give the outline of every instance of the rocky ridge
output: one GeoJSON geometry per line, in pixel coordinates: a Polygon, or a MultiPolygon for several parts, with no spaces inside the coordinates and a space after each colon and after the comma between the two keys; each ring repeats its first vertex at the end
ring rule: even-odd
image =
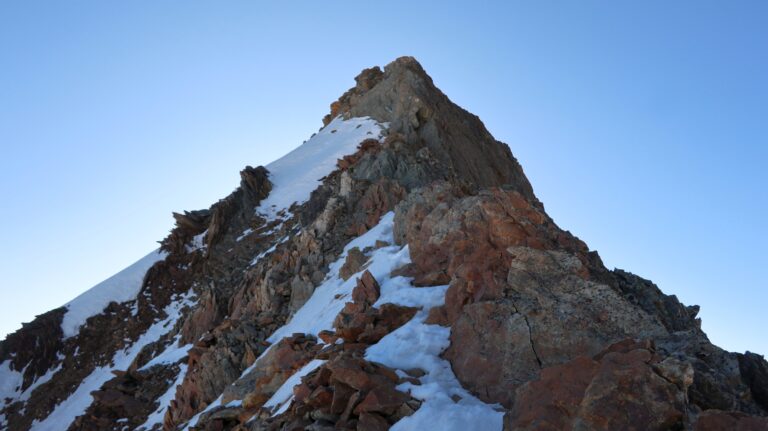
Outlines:
{"type": "Polygon", "coordinates": [[[508,146],[493,139],[478,118],[449,101],[415,60],[405,56],[381,68],[365,69],[356,79],[356,85],[333,104],[323,123],[328,127],[336,119],[369,118],[385,126],[384,135],[361,140],[354,153],[343,156],[307,199],[271,217],[254,210],[274,191],[268,168],[244,168],[238,189],[208,209],[174,214],[176,226],[160,246],[169,255],[148,270],[136,301],[110,304],[102,313],[90,318],[75,337],[65,338],[61,331],[63,308],[46,313],[0,343],[0,362],[21,376],[17,393],[28,394],[0,402],[0,424],[10,430],[43,429],[99,430],[196,428],[208,430],[381,429],[401,426],[427,410],[416,386],[427,386],[426,370],[393,368],[369,359],[373,346],[427,312],[424,323],[449,330],[450,342],[442,354],[459,383],[474,397],[497,410],[503,429],[656,429],[661,430],[768,429],[768,365],[760,355],[729,353],[709,343],[696,316],[698,310],[662,293],[654,284],[626,271],[606,269],[595,251],[550,220],[508,146]],[[274,337],[331,279],[354,286],[325,330],[274,337]],[[390,279],[403,279],[420,289],[444,289],[443,302],[431,308],[377,302],[390,279]],[[91,392],[75,420],[51,429],[47,422],[99,369],[112,374],[91,392]],[[363,248],[346,248],[349,242],[375,229],[392,212],[392,241],[379,240],[363,248]],[[389,249],[410,257],[391,271],[373,276],[374,258],[389,249]],[[156,338],[148,339],[160,322],[166,324],[156,338]],[[116,368],[121,351],[126,355],[125,368],[116,368]]]}

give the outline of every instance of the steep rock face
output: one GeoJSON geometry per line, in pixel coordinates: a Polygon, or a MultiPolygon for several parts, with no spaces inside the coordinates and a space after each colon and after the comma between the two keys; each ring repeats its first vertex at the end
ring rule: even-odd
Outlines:
{"type": "Polygon", "coordinates": [[[403,57],[381,68],[365,69],[356,79],[356,85],[334,103],[319,134],[325,139],[344,134],[344,125],[378,123],[382,134],[359,134],[303,201],[284,207],[264,208],[262,203],[288,191],[280,173],[266,167],[244,168],[238,189],[207,209],[174,214],[176,225],[160,246],[169,255],[149,269],[135,300],[111,304],[100,314],[91,316],[75,337],[64,338],[61,331],[62,310],[50,311],[0,343],[0,361],[19,376],[19,389],[0,405],[0,422],[9,429],[218,429],[387,429],[394,424],[416,424],[430,416],[430,375],[420,367],[391,368],[367,359],[371,347],[421,323],[445,339],[439,359],[465,392],[440,392],[444,406],[483,410],[491,423],[513,429],[760,429],[768,412],[768,365],[760,355],[728,353],[709,343],[696,318],[698,307],[687,307],[646,280],[625,271],[606,269],[595,252],[548,217],[508,147],[492,138],[479,119],[451,102],[413,58],[403,57]],[[342,304],[328,315],[327,327],[309,334],[278,332],[314,303],[315,294],[337,282],[355,289],[327,297],[342,304]],[[441,301],[398,304],[391,285],[406,282],[427,292],[440,292],[441,301]],[[388,250],[409,255],[409,261],[377,280],[372,255],[388,250]],[[351,241],[375,230],[394,212],[391,238],[356,247],[351,241]]]}
{"type": "Polygon", "coordinates": [[[684,419],[686,415],[686,391],[693,381],[693,369],[689,365],[671,358],[661,358],[650,343],[642,343],[627,340],[615,344],[592,358],[580,356],[568,362],[543,369],[539,379],[527,382],[517,389],[517,400],[506,419],[505,430],[619,429],[667,430],[684,428],[684,419]]]}
{"type": "MultiPolygon", "coordinates": [[[[402,57],[387,65],[383,72],[377,68],[367,69],[356,78],[357,85],[342,96],[339,101],[331,105],[331,113],[326,117],[326,121],[338,114],[346,114],[357,117],[369,116],[379,121],[389,123],[390,136],[408,145],[410,150],[425,159],[430,159],[432,164],[440,168],[442,177],[431,174],[427,179],[455,179],[475,188],[506,185],[513,187],[531,201],[536,201],[531,186],[509,148],[494,139],[478,118],[453,103],[437,88],[418,62],[411,57],[402,57]]],[[[407,162],[397,157],[388,169],[372,170],[364,162],[359,170],[388,177],[398,171],[397,163],[407,162]]],[[[407,175],[403,178],[408,186],[425,185],[417,178],[412,178],[407,175]]]]}

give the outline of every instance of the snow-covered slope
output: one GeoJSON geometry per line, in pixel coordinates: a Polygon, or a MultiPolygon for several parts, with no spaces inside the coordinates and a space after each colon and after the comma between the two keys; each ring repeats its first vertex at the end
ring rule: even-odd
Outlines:
{"type": "MultiPolygon", "coordinates": [[[[390,212],[384,215],[378,225],[346,245],[339,259],[330,265],[327,278],[314,292],[307,302],[299,309],[288,323],[273,333],[268,340],[275,343],[296,333],[318,335],[321,331],[333,329],[333,321],[350,298],[357,279],[366,269],[381,283],[381,296],[374,306],[380,306],[387,303],[420,308],[419,312],[407,323],[367,349],[366,359],[391,367],[404,375],[404,370],[423,369],[426,373],[420,379],[421,385],[406,383],[397,388],[424,402],[422,406],[415,414],[396,423],[392,429],[401,431],[425,429],[434,426],[441,430],[462,431],[469,429],[501,430],[503,415],[499,406],[484,403],[461,387],[448,362],[439,356],[449,345],[450,329],[437,325],[429,325],[424,322],[431,308],[444,304],[447,286],[413,287],[410,278],[391,275],[392,271],[411,262],[407,246],[388,245],[371,251],[363,270],[344,280],[340,277],[339,272],[351,248],[372,249],[378,243],[394,244],[393,231],[394,213],[390,212]]],[[[285,382],[263,406],[277,415],[285,412],[293,399],[293,388],[300,383],[300,379],[322,365],[323,360],[313,360],[299,370],[285,382]]],[[[207,412],[221,406],[220,399],[208,407],[207,412]]],[[[197,415],[190,423],[193,427],[201,415],[197,415]]],[[[250,372],[250,368],[243,372],[244,377],[250,372]]]]}
{"type": "Polygon", "coordinates": [[[91,392],[98,390],[104,382],[114,377],[113,370],[126,370],[144,346],[156,341],[173,329],[175,324],[182,316],[182,310],[193,305],[194,293],[189,291],[187,294],[178,296],[163,310],[167,317],[151,326],[141,337],[123,350],[116,352],[109,364],[95,369],[70,396],[60,402],[44,420],[33,422],[31,430],[37,431],[59,431],[66,428],[65,424],[69,424],[78,416],[83,414],[93,400],[91,392]]]}
{"type": "Polygon", "coordinates": [[[273,189],[267,198],[261,202],[257,211],[269,219],[273,218],[282,210],[286,210],[294,203],[301,204],[308,200],[312,191],[322,184],[321,179],[336,169],[337,160],[356,151],[357,146],[366,139],[379,139],[385,126],[369,118],[352,118],[345,120],[339,116],[300,146],[279,159],[266,166],[273,189]]]}
{"type": "Polygon", "coordinates": [[[93,287],[63,306],[67,309],[62,322],[62,328],[65,338],[77,335],[79,329],[86,321],[90,317],[101,313],[110,302],[121,303],[135,299],[141,288],[142,282],[147,271],[152,265],[166,257],[166,253],[155,250],[128,267],[93,287]]]}
{"type": "Polygon", "coordinates": [[[153,253],[59,309],[46,313],[0,344],[0,430],[18,431],[71,429],[117,431],[287,429],[485,430],[551,428],[628,429],[707,429],[706,421],[741,421],[723,429],[745,429],[746,422],[768,425],[766,361],[757,355],[727,353],[710,344],[701,330],[696,307],[687,307],[646,280],[622,271],[609,271],[583,242],[550,220],[509,148],[493,138],[478,118],[449,101],[413,58],[400,58],[383,69],[364,69],[353,87],[332,104],[323,129],[288,154],[265,167],[245,167],[239,187],[210,207],[173,215],[177,225],[161,243],[168,255],[153,253]]]}

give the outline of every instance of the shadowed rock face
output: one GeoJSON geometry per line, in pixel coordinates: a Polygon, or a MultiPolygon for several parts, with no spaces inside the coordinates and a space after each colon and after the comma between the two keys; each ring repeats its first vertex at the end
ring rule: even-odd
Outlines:
{"type": "MultiPolygon", "coordinates": [[[[418,62],[413,57],[402,57],[387,65],[382,72],[379,68],[366,69],[356,79],[357,84],[331,106],[331,113],[323,121],[327,122],[336,115],[367,116],[389,124],[390,137],[406,144],[412,152],[423,159],[427,159],[432,167],[422,174],[416,171],[402,177],[407,186],[425,185],[430,180],[446,179],[456,181],[476,189],[492,186],[509,185],[532,202],[536,202],[532,188],[519,164],[508,147],[493,138],[478,118],[453,103],[437,88],[418,62]]],[[[398,171],[399,157],[394,157],[394,166],[370,166],[364,162],[358,168],[358,175],[363,176],[375,175],[388,177],[398,171]]],[[[400,171],[413,170],[410,166],[401,165],[400,171]]]]}
{"type": "MultiPolygon", "coordinates": [[[[356,79],[356,85],[330,106],[325,125],[337,117],[369,117],[389,124],[383,140],[363,139],[355,153],[344,156],[304,204],[291,207],[281,220],[266,220],[253,209],[273,191],[266,168],[244,168],[238,189],[209,208],[174,214],[176,225],[160,246],[170,255],[147,272],[137,301],[110,304],[104,313],[90,318],[77,336],[62,340],[61,323],[63,308],[46,313],[0,343],[0,362],[9,360],[14,371],[24,370],[22,390],[56,366],[62,369],[34,391],[26,402],[12,400],[1,410],[9,430],[25,430],[69,396],[96,367],[107,366],[115,353],[131,345],[155,322],[165,317],[163,310],[179,293],[194,292],[194,301],[160,339],[144,347],[126,370],[119,370],[97,390],[83,415],[61,429],[98,430],[137,428],[158,408],[158,399],[169,390],[173,399],[156,429],[177,430],[221,397],[225,404],[201,414],[198,430],[327,429],[385,429],[418,409],[421,403],[394,388],[402,382],[418,382],[418,369],[406,376],[362,358],[366,347],[407,322],[417,310],[392,304],[373,306],[382,291],[370,272],[363,272],[349,302],[336,317],[333,330],[314,336],[296,333],[276,342],[265,355],[269,336],[309,299],[349,241],[369,230],[389,211],[395,211],[394,238],[397,245],[408,245],[412,263],[394,271],[412,278],[415,286],[448,285],[444,306],[432,308],[427,322],[451,327],[450,345],[443,355],[462,385],[484,401],[502,405],[507,430],[616,429],[765,429],[768,412],[768,364],[760,355],[728,353],[709,343],[696,316],[699,307],[687,307],[649,281],[622,270],[607,271],[596,252],[569,232],[561,230],[545,212],[509,148],[491,136],[478,118],[452,103],[412,57],[401,57],[383,68],[365,69],[356,79]],[[294,404],[275,417],[261,408],[287,378],[314,359],[326,361],[294,388],[294,404]],[[192,346],[173,361],[145,368],[145,364],[176,342],[192,346]]],[[[368,250],[351,249],[339,274],[344,280],[365,270],[368,250]]]]}

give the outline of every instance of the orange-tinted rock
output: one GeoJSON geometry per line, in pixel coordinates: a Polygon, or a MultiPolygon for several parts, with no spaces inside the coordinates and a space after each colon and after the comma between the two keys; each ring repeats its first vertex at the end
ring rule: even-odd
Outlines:
{"type": "Polygon", "coordinates": [[[366,270],[358,280],[356,286],[352,292],[352,298],[354,302],[361,302],[372,306],[380,296],[380,287],[378,283],[371,273],[366,270]]]}
{"type": "Polygon", "coordinates": [[[339,275],[343,280],[347,280],[354,274],[360,271],[368,258],[362,253],[358,247],[354,247],[349,250],[348,251],[346,259],[339,271],[339,275]]]}
{"type": "Polygon", "coordinates": [[[579,357],[565,364],[542,369],[539,379],[531,381],[518,389],[515,403],[510,413],[515,426],[510,429],[521,430],[563,430],[571,428],[573,418],[577,415],[579,404],[584,396],[584,392],[599,368],[599,363],[590,358],[584,357],[579,357]]]}
{"type": "Polygon", "coordinates": [[[451,321],[449,319],[446,310],[445,306],[438,306],[430,309],[428,316],[425,323],[430,324],[445,326],[450,326],[451,321]]]}
{"type": "Polygon", "coordinates": [[[359,431],[385,431],[391,428],[389,424],[382,416],[374,413],[363,412],[359,416],[358,424],[356,429],[359,431]]]}
{"type": "Polygon", "coordinates": [[[359,391],[367,391],[374,387],[376,382],[372,380],[372,375],[364,370],[365,361],[348,357],[342,357],[330,362],[326,365],[332,371],[332,378],[359,391]]]}
{"type": "Polygon", "coordinates": [[[318,407],[331,405],[333,398],[333,392],[328,388],[324,386],[320,386],[310,393],[306,398],[305,402],[311,406],[318,407]]]}
{"type": "Polygon", "coordinates": [[[363,412],[380,412],[386,414],[392,414],[396,408],[409,399],[410,397],[403,393],[394,389],[394,386],[382,386],[375,387],[367,394],[363,400],[355,409],[356,414],[363,412]]]}
{"type": "Polygon", "coordinates": [[[445,352],[445,358],[451,362],[454,373],[467,388],[477,394],[482,400],[490,402],[499,402],[508,407],[514,403],[514,388],[538,376],[540,365],[530,341],[529,329],[524,316],[515,313],[514,307],[508,303],[481,302],[465,306],[463,315],[453,325],[451,333],[451,347],[445,352]]]}
{"type": "Polygon", "coordinates": [[[335,334],[335,332],[327,330],[323,330],[318,333],[318,338],[320,338],[324,343],[329,344],[334,344],[339,337],[335,334]]]}
{"type": "Polygon", "coordinates": [[[232,400],[245,399],[249,400],[247,408],[255,408],[260,407],[259,402],[265,402],[285,381],[289,377],[313,358],[319,348],[313,339],[301,334],[296,334],[278,342],[264,355],[258,359],[251,370],[234,384],[227,387],[222,394],[222,403],[226,404],[232,400]]]}
{"type": "Polygon", "coordinates": [[[330,409],[331,413],[338,414],[343,413],[347,405],[352,394],[356,393],[355,389],[347,385],[340,382],[338,382],[333,385],[334,389],[333,396],[330,409]]]}
{"type": "Polygon", "coordinates": [[[655,353],[640,346],[649,344],[626,341],[611,346],[593,358],[579,357],[566,363],[542,369],[539,379],[530,381],[517,389],[515,404],[505,419],[505,430],[543,430],[588,429],[610,430],[617,429],[656,430],[682,429],[686,419],[686,396],[687,386],[679,387],[658,374],[654,367],[655,353]]]}
{"type": "Polygon", "coordinates": [[[336,317],[334,321],[335,335],[348,343],[374,344],[386,335],[404,324],[413,317],[417,309],[410,307],[406,307],[388,303],[376,308],[372,306],[380,296],[380,288],[378,283],[369,271],[365,271],[357,281],[357,284],[352,293],[353,302],[347,302],[342,310],[336,317]]]}

